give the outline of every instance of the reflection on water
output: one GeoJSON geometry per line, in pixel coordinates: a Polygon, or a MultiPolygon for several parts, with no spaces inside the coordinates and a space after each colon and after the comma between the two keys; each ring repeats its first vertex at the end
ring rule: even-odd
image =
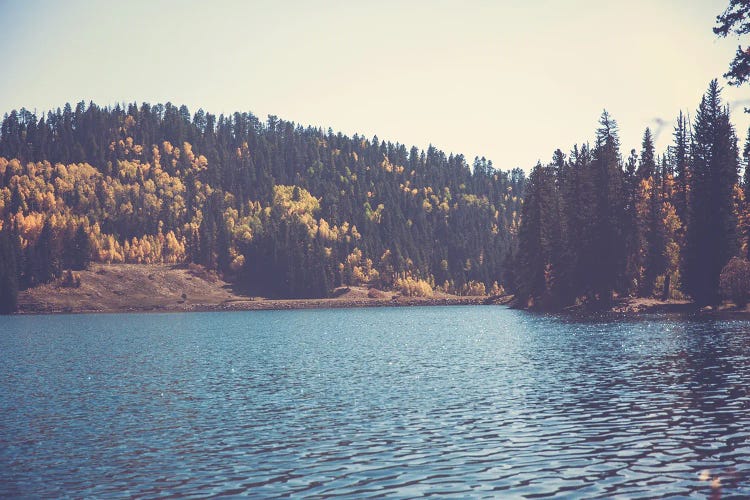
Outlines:
{"type": "Polygon", "coordinates": [[[552,316],[538,316],[497,307],[452,307],[186,314],[48,316],[0,318],[0,496],[130,496],[246,494],[257,496],[446,496],[495,497],[510,493],[533,498],[565,496],[646,498],[691,495],[750,496],[750,321],[701,321],[650,315],[642,320],[578,321],[552,316]]]}

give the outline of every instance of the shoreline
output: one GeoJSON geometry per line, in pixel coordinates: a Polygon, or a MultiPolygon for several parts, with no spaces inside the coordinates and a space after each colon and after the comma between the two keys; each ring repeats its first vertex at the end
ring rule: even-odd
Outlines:
{"type": "Polygon", "coordinates": [[[17,315],[54,314],[177,312],[198,312],[348,308],[509,304],[512,296],[455,296],[436,291],[429,297],[408,297],[392,291],[383,291],[367,285],[338,287],[330,298],[294,299],[279,299],[251,296],[236,290],[234,284],[223,280],[215,273],[195,265],[131,264],[92,264],[89,270],[80,271],[80,286],[66,287],[61,279],[22,291],[19,295],[17,315]]]}
{"type": "MultiPolygon", "coordinates": [[[[654,314],[706,319],[714,318],[727,319],[750,319],[750,306],[740,309],[730,303],[725,303],[715,307],[702,307],[688,300],[664,300],[649,298],[631,297],[617,300],[609,309],[592,309],[581,305],[568,307],[561,310],[549,311],[535,309],[517,308],[521,310],[544,314],[558,314],[576,318],[618,317],[623,318],[636,318],[654,314]]],[[[515,303],[510,306],[516,308],[515,303]]]]}
{"type": "Polygon", "coordinates": [[[462,297],[439,298],[429,297],[400,297],[396,299],[342,299],[332,298],[310,299],[257,299],[233,300],[222,303],[215,303],[161,306],[163,305],[133,305],[114,308],[83,308],[71,307],[57,308],[41,306],[20,308],[12,315],[19,316],[56,314],[108,314],[131,313],[172,313],[261,311],[280,310],[343,309],[377,307],[421,307],[459,306],[506,305],[511,301],[511,296],[496,298],[481,296],[462,297]]]}
{"type": "Polygon", "coordinates": [[[185,303],[181,301],[170,304],[125,304],[115,307],[86,308],[73,306],[55,307],[49,303],[26,304],[10,316],[93,314],[154,313],[227,312],[252,311],[373,308],[386,307],[495,306],[499,305],[534,314],[549,314],[582,319],[592,319],[610,317],[625,319],[643,317],[650,315],[668,315],[704,319],[733,319],[750,320],[750,308],[738,309],[727,305],[717,308],[701,308],[689,301],[661,301],[653,299],[630,299],[605,310],[594,310],[575,307],[557,311],[546,311],[513,307],[513,295],[495,296],[464,296],[408,297],[398,295],[393,298],[352,298],[342,297],[307,299],[273,299],[258,297],[235,298],[216,303],[185,303]]]}
{"type": "Polygon", "coordinates": [[[93,264],[90,269],[80,272],[80,285],[76,287],[65,287],[62,280],[33,287],[20,293],[16,315],[53,314],[216,312],[229,311],[327,309],[381,307],[504,305],[532,313],[561,315],[581,319],[603,317],[631,318],[653,314],[665,314],[697,318],[723,318],[750,319],[750,307],[739,309],[728,303],[715,308],[701,308],[686,300],[661,300],[650,298],[619,298],[609,309],[597,310],[580,305],[553,311],[521,308],[514,301],[512,295],[494,296],[458,296],[436,291],[429,297],[407,297],[397,292],[380,290],[368,285],[338,287],[329,298],[281,299],[251,296],[237,290],[233,284],[223,280],[215,273],[196,265],[132,264],[93,264]]]}

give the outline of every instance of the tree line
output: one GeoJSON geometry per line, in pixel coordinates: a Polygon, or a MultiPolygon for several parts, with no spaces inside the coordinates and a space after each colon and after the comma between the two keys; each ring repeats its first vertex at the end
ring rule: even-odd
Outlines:
{"type": "Polygon", "coordinates": [[[522,170],[500,171],[482,157],[469,166],[462,155],[447,155],[431,146],[425,152],[398,144],[300,126],[271,116],[263,123],[248,112],[216,117],[201,110],[191,115],[185,106],[137,104],[107,108],[81,103],[38,116],[24,109],[6,114],[0,128],[0,302],[4,311],[13,311],[18,290],[58,278],[65,269],[85,269],[89,262],[174,263],[196,262],[215,270],[252,293],[281,297],[324,297],[341,284],[368,284],[422,294],[437,288],[457,294],[514,291],[522,305],[554,310],[581,302],[607,308],[617,296],[691,298],[700,304],[716,304],[721,298],[720,276],[732,257],[747,258],[750,227],[750,169],[739,179],[740,159],[749,160],[750,141],[741,153],[717,81],[712,82],[691,122],[682,114],[677,118],[672,146],[657,156],[651,131],[646,128],[640,150],[622,158],[616,121],[604,111],[593,144],[575,145],[568,155],[557,149],[548,165],[537,164],[527,180],[522,170]]]}

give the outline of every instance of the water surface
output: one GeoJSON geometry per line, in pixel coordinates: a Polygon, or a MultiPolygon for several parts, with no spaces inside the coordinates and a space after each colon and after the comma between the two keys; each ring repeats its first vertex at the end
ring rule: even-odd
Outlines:
{"type": "Polygon", "coordinates": [[[694,320],[655,315],[636,319],[580,321],[489,307],[431,307],[175,314],[137,314],[0,317],[0,497],[64,497],[252,495],[257,497],[298,496],[496,497],[501,496],[644,497],[722,494],[723,498],[750,496],[750,321],[694,320]]]}

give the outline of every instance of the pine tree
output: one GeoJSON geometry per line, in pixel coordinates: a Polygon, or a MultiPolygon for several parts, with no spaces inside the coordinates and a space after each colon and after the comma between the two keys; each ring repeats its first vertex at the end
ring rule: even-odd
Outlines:
{"type": "Polygon", "coordinates": [[[61,270],[61,254],[58,241],[56,237],[55,232],[49,220],[46,220],[35,245],[28,248],[33,253],[27,257],[28,264],[31,264],[32,275],[30,278],[32,284],[46,283],[60,276],[61,270]]]}
{"type": "MultiPolygon", "coordinates": [[[[714,33],[721,37],[725,37],[732,33],[738,35],[747,35],[750,31],[750,3],[746,0],[730,0],[728,6],[723,13],[717,16],[717,25],[713,29],[714,33]]],[[[731,62],[729,71],[723,75],[729,80],[730,85],[740,85],[746,82],[750,79],[750,52],[744,49],[741,45],[737,50],[735,57],[731,62]]]]}
{"type": "Polygon", "coordinates": [[[72,268],[75,270],[83,270],[88,268],[91,258],[91,250],[90,239],[83,224],[80,224],[76,230],[73,240],[73,251],[72,268]]]}
{"type": "Polygon", "coordinates": [[[12,240],[13,237],[8,229],[0,229],[0,314],[6,314],[14,312],[17,307],[17,299],[19,288],[19,284],[18,277],[19,273],[16,256],[17,252],[12,240]]]}
{"type": "Polygon", "coordinates": [[[616,123],[605,110],[600,119],[600,127],[597,131],[591,171],[595,207],[590,236],[592,258],[589,262],[588,276],[592,298],[602,307],[608,307],[611,303],[615,289],[624,290],[627,285],[624,281],[626,260],[623,227],[625,223],[625,204],[623,174],[619,149],[619,141],[616,123]]]}
{"type": "Polygon", "coordinates": [[[688,203],[688,220],[685,250],[684,267],[685,289],[698,305],[717,304],[720,300],[719,287],[719,276],[724,265],[738,252],[737,223],[734,211],[733,190],[738,178],[738,155],[737,140],[729,118],[728,108],[722,106],[717,79],[713,80],[702,99],[695,119],[690,182],[690,197],[688,203]]]}
{"type": "Polygon", "coordinates": [[[585,144],[580,147],[574,146],[567,166],[564,170],[564,174],[560,179],[560,196],[562,200],[562,218],[564,219],[565,235],[563,253],[564,268],[562,272],[564,278],[561,301],[565,305],[574,303],[578,297],[589,294],[589,271],[588,267],[591,260],[591,239],[593,235],[592,222],[594,211],[594,192],[590,173],[591,167],[591,156],[589,146],[585,144]]]}
{"type": "Polygon", "coordinates": [[[565,198],[566,189],[573,180],[574,174],[565,154],[558,148],[553,154],[551,166],[556,188],[553,209],[554,223],[552,232],[554,239],[551,254],[551,262],[554,272],[551,292],[552,300],[556,306],[560,307],[571,304],[575,301],[577,291],[575,287],[574,270],[576,258],[571,239],[572,231],[568,215],[575,200],[565,198]]]}
{"type": "Polygon", "coordinates": [[[522,212],[522,223],[519,233],[519,250],[521,273],[520,296],[529,301],[535,306],[549,308],[552,300],[550,293],[558,269],[553,267],[555,258],[554,246],[559,244],[559,216],[553,167],[543,167],[539,162],[532,171],[527,182],[527,189],[522,212]]]}
{"type": "Polygon", "coordinates": [[[675,178],[675,195],[674,204],[678,215],[684,222],[687,212],[687,206],[689,179],[689,167],[690,153],[689,149],[690,141],[690,134],[688,130],[688,123],[681,110],[680,111],[674,133],[674,144],[672,161],[675,178]]]}
{"type": "Polygon", "coordinates": [[[642,140],[642,148],[640,158],[640,162],[636,173],[639,179],[648,179],[654,176],[656,168],[655,155],[655,150],[652,136],[650,128],[646,128],[642,140]]]}
{"type": "Polygon", "coordinates": [[[639,231],[638,238],[641,247],[639,251],[639,261],[643,271],[639,285],[640,296],[651,296],[658,276],[664,273],[666,267],[665,250],[665,238],[662,193],[663,166],[661,172],[657,167],[652,137],[648,127],[644,133],[639,167],[642,199],[642,213],[637,214],[639,218],[639,231]]]}
{"type": "Polygon", "coordinates": [[[644,272],[641,289],[642,296],[652,296],[657,277],[665,272],[667,263],[665,252],[666,248],[664,221],[663,201],[661,185],[657,176],[653,176],[648,180],[649,186],[647,197],[647,210],[645,224],[646,229],[645,240],[645,251],[644,272]]]}
{"type": "Polygon", "coordinates": [[[638,165],[638,155],[635,149],[632,149],[626,161],[624,174],[625,196],[624,221],[623,230],[626,260],[623,291],[629,293],[635,291],[640,275],[642,264],[641,246],[642,241],[637,212],[640,190],[640,182],[636,173],[638,165]]]}

